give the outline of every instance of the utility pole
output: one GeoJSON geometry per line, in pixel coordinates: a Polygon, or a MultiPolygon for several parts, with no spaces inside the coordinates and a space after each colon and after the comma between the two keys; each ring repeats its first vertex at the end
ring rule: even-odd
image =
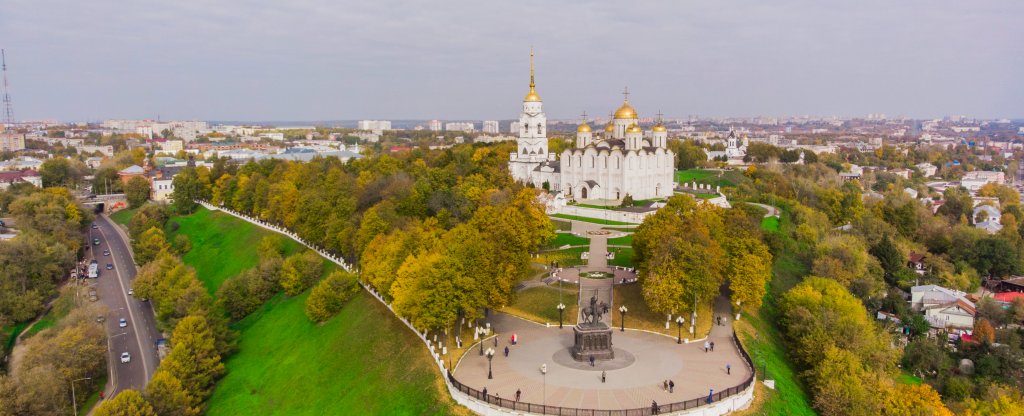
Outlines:
{"type": "Polygon", "coordinates": [[[71,381],[72,396],[73,402],[74,415],[78,415],[77,407],[77,403],[75,395],[74,383],[78,381],[85,380],[91,380],[91,377],[86,377],[78,379],[71,381]]]}

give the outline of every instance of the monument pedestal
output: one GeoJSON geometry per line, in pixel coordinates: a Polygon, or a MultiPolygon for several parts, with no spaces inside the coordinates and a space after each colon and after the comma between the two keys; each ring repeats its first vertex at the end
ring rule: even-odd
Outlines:
{"type": "Polygon", "coordinates": [[[612,329],[602,323],[581,326],[579,325],[573,327],[575,338],[575,344],[571,351],[574,359],[578,361],[589,361],[592,356],[596,360],[610,360],[614,358],[614,352],[612,348],[612,329]]]}

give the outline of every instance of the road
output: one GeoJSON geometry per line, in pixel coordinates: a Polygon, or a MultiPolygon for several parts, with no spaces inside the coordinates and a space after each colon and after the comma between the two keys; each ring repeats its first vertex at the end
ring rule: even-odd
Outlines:
{"type": "Polygon", "coordinates": [[[130,254],[128,243],[112,221],[107,216],[97,216],[95,222],[98,228],[89,230],[89,242],[88,259],[96,258],[100,268],[99,278],[89,284],[97,289],[100,301],[108,307],[105,324],[108,336],[108,354],[109,380],[105,390],[105,397],[109,398],[126,389],[142,390],[155,371],[159,361],[154,342],[161,337],[156,328],[154,314],[149,304],[127,294],[137,273],[137,269],[130,254]],[[121,363],[120,355],[128,351],[132,357],[129,363],[121,363]],[[124,329],[118,326],[121,318],[127,319],[127,325],[124,329]],[[93,238],[99,238],[100,245],[92,245],[93,238]],[[114,270],[106,270],[107,263],[114,265],[114,270]],[[110,256],[103,256],[103,250],[109,250],[110,256]]]}

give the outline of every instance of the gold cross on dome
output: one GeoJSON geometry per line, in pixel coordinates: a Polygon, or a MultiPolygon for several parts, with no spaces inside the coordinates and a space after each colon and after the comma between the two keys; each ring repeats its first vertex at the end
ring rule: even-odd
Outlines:
{"type": "Polygon", "coordinates": [[[628,85],[626,88],[625,86],[623,93],[624,97],[624,101],[628,101],[628,95],[630,94],[628,90],[628,85]]]}

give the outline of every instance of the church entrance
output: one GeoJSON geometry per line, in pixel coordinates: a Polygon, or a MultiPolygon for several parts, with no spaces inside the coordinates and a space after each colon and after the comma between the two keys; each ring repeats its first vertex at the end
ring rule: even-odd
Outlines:
{"type": "Polygon", "coordinates": [[[587,199],[588,197],[588,189],[585,187],[581,187],[580,193],[582,199],[587,199]]]}

